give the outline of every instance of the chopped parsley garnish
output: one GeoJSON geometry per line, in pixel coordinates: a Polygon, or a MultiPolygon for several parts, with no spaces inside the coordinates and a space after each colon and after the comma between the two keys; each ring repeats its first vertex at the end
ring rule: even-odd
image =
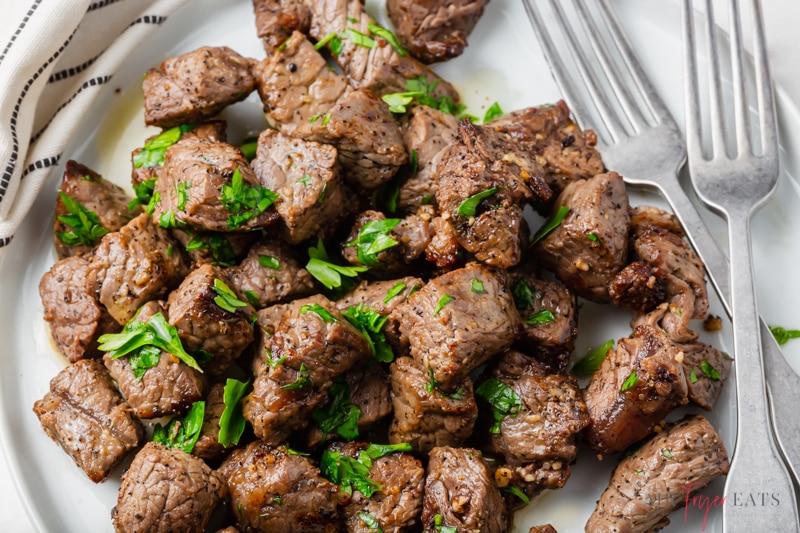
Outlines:
{"type": "Polygon", "coordinates": [[[411,171],[412,175],[414,175],[418,173],[418,152],[415,148],[411,153],[410,159],[411,163],[411,171]]]}
{"type": "Polygon", "coordinates": [[[394,360],[394,354],[391,347],[387,341],[383,330],[389,316],[382,316],[373,309],[361,302],[358,306],[351,306],[342,313],[349,322],[361,332],[369,344],[374,358],[380,362],[389,363],[394,360]]]}
{"type": "Polygon", "coordinates": [[[334,381],[329,391],[330,402],[325,406],[316,408],[312,413],[312,420],[325,436],[334,433],[345,439],[352,440],[358,437],[359,433],[357,423],[362,413],[361,409],[350,402],[350,387],[343,378],[334,381]]]}
{"type": "Polygon", "coordinates": [[[674,455],[672,453],[670,449],[665,448],[661,450],[661,452],[662,456],[668,459],[674,459],[674,455]]]}
{"type": "Polygon", "coordinates": [[[514,285],[512,288],[512,294],[517,308],[524,311],[533,309],[535,306],[535,301],[534,296],[540,296],[539,294],[532,291],[530,286],[525,278],[520,278],[514,285]]]}
{"type": "Polygon", "coordinates": [[[297,182],[302,184],[307,187],[308,186],[310,186],[313,180],[311,176],[307,174],[306,174],[297,180],[297,182]]]}
{"type": "Polygon", "coordinates": [[[356,514],[357,516],[370,531],[374,531],[377,533],[385,533],[381,527],[380,523],[377,518],[370,514],[359,510],[356,514]]]}
{"type": "Polygon", "coordinates": [[[459,388],[455,393],[445,393],[439,386],[439,384],[435,377],[434,371],[432,367],[428,367],[429,378],[425,385],[425,389],[428,394],[432,394],[436,391],[447,398],[459,401],[463,400],[463,396],[465,392],[464,388],[459,388]]]}
{"type": "Polygon", "coordinates": [[[142,322],[137,319],[130,320],[120,333],[102,335],[98,340],[99,344],[98,349],[107,352],[113,360],[124,356],[137,357],[143,349],[150,353],[154,352],[153,347],[160,350],[167,351],[192,368],[202,372],[194,357],[187,353],[183,347],[176,328],[168,323],[161,312],[151,315],[149,322],[142,322]]]}
{"type": "Polygon", "coordinates": [[[556,213],[541,226],[534,236],[530,244],[532,246],[541,240],[560,225],[571,209],[565,205],[559,207],[556,213]]]}
{"type": "Polygon", "coordinates": [[[281,270],[281,265],[277,257],[266,255],[259,255],[258,262],[260,266],[274,270],[281,270]]]}
{"type": "Polygon", "coordinates": [[[176,185],[177,208],[182,211],[185,210],[186,204],[188,200],[188,196],[187,189],[191,187],[191,183],[179,181],[176,185]]]}
{"type": "Polygon", "coordinates": [[[500,190],[505,187],[493,187],[491,188],[473,195],[461,202],[457,209],[457,214],[461,216],[471,217],[476,215],[477,208],[481,201],[496,194],[500,190]]]}
{"type": "Polygon", "coordinates": [[[428,84],[425,75],[421,75],[416,78],[411,78],[406,81],[406,91],[399,93],[391,93],[382,96],[382,100],[390,106],[390,110],[395,113],[405,113],[409,104],[415,100],[420,104],[436,109],[449,114],[456,114],[464,110],[464,106],[461,104],[456,105],[450,97],[444,96],[437,98],[432,94],[438,85],[439,80],[435,80],[428,84]]]}
{"type": "Polygon", "coordinates": [[[220,234],[212,233],[192,237],[186,246],[186,250],[189,251],[204,249],[209,249],[214,260],[212,264],[224,267],[231,266],[236,263],[236,256],[230,243],[227,238],[220,234]]]}
{"type": "Polygon", "coordinates": [[[518,498],[526,505],[530,504],[530,499],[518,486],[514,485],[510,485],[502,488],[503,491],[512,494],[518,498]]]}
{"type": "Polygon", "coordinates": [[[631,372],[622,385],[619,392],[624,392],[630,389],[635,386],[638,381],[638,376],[635,370],[631,372]]]}
{"type": "Polygon", "coordinates": [[[306,452],[299,451],[289,447],[290,446],[284,446],[285,451],[289,454],[291,455],[302,456],[309,456],[310,454],[306,452]]]}
{"type": "Polygon", "coordinates": [[[386,296],[383,301],[384,304],[388,304],[392,299],[400,294],[404,291],[407,286],[404,282],[398,282],[388,291],[386,296]]]}
{"type": "Polygon", "coordinates": [[[783,327],[779,326],[770,326],[769,328],[779,345],[785,345],[790,339],[800,338],[800,330],[792,329],[788,330],[783,327]]]}
{"type": "Polygon", "coordinates": [[[169,210],[162,213],[159,219],[158,226],[166,229],[173,228],[184,229],[188,227],[187,223],[177,219],[174,210],[169,210]]]}
{"type": "Polygon", "coordinates": [[[254,307],[260,307],[260,296],[255,291],[251,290],[244,290],[243,293],[246,298],[250,304],[254,307]]]}
{"type": "Polygon", "coordinates": [[[501,426],[502,422],[506,416],[515,417],[518,413],[522,406],[522,399],[511,387],[493,377],[484,382],[475,390],[475,394],[485,399],[492,407],[494,422],[489,431],[493,434],[499,434],[501,430],[501,426]]]}
{"type": "Polygon", "coordinates": [[[592,232],[587,235],[587,238],[591,241],[596,243],[600,243],[601,241],[600,237],[598,236],[596,232],[592,232]]]}
{"type": "Polygon", "coordinates": [[[157,178],[153,177],[136,184],[133,187],[135,197],[128,204],[127,208],[131,211],[138,205],[147,206],[152,198],[157,178]]]}
{"type": "Polygon", "coordinates": [[[148,215],[152,215],[154,211],[156,206],[160,203],[160,191],[154,191],[147,204],[145,210],[148,215]]]}
{"type": "Polygon", "coordinates": [[[369,478],[370,468],[359,461],[348,456],[342,456],[340,451],[325,450],[320,460],[320,469],[322,476],[339,486],[339,490],[349,495],[356,489],[368,498],[376,492],[382,489],[381,485],[369,478]]]}
{"type": "Polygon", "coordinates": [[[555,321],[555,317],[552,311],[546,309],[542,309],[529,317],[523,320],[523,324],[530,326],[536,326],[551,323],[555,321]]]}
{"type": "Polygon", "coordinates": [[[297,373],[295,382],[285,385],[281,386],[281,389],[286,390],[294,390],[301,389],[305,387],[310,384],[310,374],[307,368],[303,362],[297,372],[297,373]]]}
{"type": "Polygon", "coordinates": [[[221,308],[229,312],[234,313],[240,308],[247,307],[247,303],[239,299],[238,297],[222,280],[215,278],[214,280],[213,289],[217,294],[218,296],[214,298],[214,302],[221,308]]]}
{"type": "Polygon", "coordinates": [[[471,292],[476,293],[485,293],[485,290],[483,282],[477,279],[473,278],[471,281],[471,285],[470,288],[471,292]]]}
{"type": "Polygon", "coordinates": [[[191,453],[200,435],[202,429],[205,411],[205,401],[196,401],[183,418],[173,418],[168,425],[164,426],[160,424],[155,424],[152,441],[163,445],[169,448],[176,448],[181,450],[188,454],[191,453]]]}
{"type": "Polygon", "coordinates": [[[412,92],[407,92],[405,93],[392,93],[383,95],[381,99],[388,105],[391,112],[401,114],[406,113],[408,105],[413,101],[415,96],[419,96],[424,93],[412,92]]]}
{"type": "Polygon", "coordinates": [[[316,279],[322,283],[326,288],[331,289],[342,287],[342,276],[350,278],[357,278],[359,273],[367,271],[369,267],[345,266],[337,265],[330,262],[323,243],[319,240],[317,246],[309,248],[308,254],[310,258],[306,266],[306,270],[316,279]]]}
{"type": "Polygon", "coordinates": [[[371,49],[376,46],[375,40],[368,36],[358,31],[351,28],[346,28],[344,32],[345,36],[352,42],[356,45],[371,49]]]}
{"type": "Polygon", "coordinates": [[[195,126],[189,125],[181,125],[165,130],[151,140],[147,141],[141,151],[133,157],[133,164],[135,168],[151,168],[163,165],[165,151],[171,146],[180,140],[183,134],[191,130],[195,126]]]}
{"type": "Polygon", "coordinates": [[[303,315],[309,312],[316,314],[326,323],[333,323],[339,321],[326,309],[318,304],[305,304],[300,307],[299,314],[303,315]]]}
{"type": "Polygon", "coordinates": [[[253,160],[257,156],[258,138],[252,137],[244,140],[239,147],[245,157],[249,162],[253,160]]]}
{"type": "Polygon", "coordinates": [[[369,266],[375,266],[380,265],[377,255],[383,251],[398,245],[398,241],[388,235],[396,225],[400,223],[401,219],[384,219],[382,220],[371,220],[363,225],[355,239],[347,244],[347,246],[356,246],[358,260],[362,265],[369,266]]]}
{"type": "Polygon", "coordinates": [[[368,26],[369,31],[374,35],[382,38],[390,44],[400,56],[405,57],[407,53],[402,47],[394,34],[390,31],[374,23],[370,22],[368,26]]]}
{"type": "Polygon", "coordinates": [[[694,368],[692,368],[690,374],[690,382],[693,384],[698,382],[698,378],[696,374],[696,372],[694,368]]]}
{"type": "Polygon", "coordinates": [[[315,50],[319,50],[328,44],[330,50],[333,55],[338,55],[341,51],[342,44],[341,41],[335,32],[331,32],[318,42],[314,46],[315,50]]]}
{"type": "Polygon", "coordinates": [[[437,533],[457,533],[457,528],[452,526],[447,526],[443,524],[443,517],[439,514],[434,514],[434,527],[437,533]]]}
{"type": "Polygon", "coordinates": [[[79,245],[94,246],[100,238],[101,238],[110,231],[102,225],[96,213],[86,208],[81,204],[63,192],[59,191],[58,195],[69,214],[57,216],[57,220],[71,228],[71,231],[56,232],[56,237],[67,246],[74,246],[79,245]]]}
{"type": "Polygon", "coordinates": [[[230,214],[227,221],[228,229],[232,230],[240,227],[247,221],[260,215],[273,204],[278,197],[276,193],[260,185],[251,186],[244,182],[239,167],[232,174],[231,184],[224,184],[221,189],[220,202],[230,214]]]}
{"type": "Polygon", "coordinates": [[[614,348],[614,340],[611,339],[589,352],[574,365],[571,370],[572,374],[578,377],[587,377],[592,375],[599,367],[606,357],[608,351],[614,348]]]}
{"type": "Polygon", "coordinates": [[[498,102],[494,102],[487,110],[485,114],[483,119],[483,123],[487,123],[494,119],[502,116],[505,114],[501,108],[498,102]]]}
{"type": "Polygon", "coordinates": [[[443,294],[440,298],[435,307],[433,314],[435,316],[449,303],[453,300],[453,297],[447,294],[443,294]]]}
{"type": "Polygon", "coordinates": [[[716,381],[720,380],[721,378],[719,371],[706,360],[703,360],[700,365],[701,371],[710,379],[716,381]]]}
{"type": "Polygon", "coordinates": [[[218,442],[226,447],[238,443],[245,429],[245,420],[243,415],[241,401],[247,389],[250,384],[250,380],[243,382],[230,378],[228,378],[224,387],[223,398],[225,406],[224,410],[219,419],[219,429],[218,442]]]}

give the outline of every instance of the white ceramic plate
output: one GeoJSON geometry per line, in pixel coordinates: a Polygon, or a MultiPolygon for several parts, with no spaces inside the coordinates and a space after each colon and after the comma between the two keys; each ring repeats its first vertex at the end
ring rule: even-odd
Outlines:
{"type": "MultiPolygon", "coordinates": [[[[46,393],[50,379],[67,363],[51,346],[37,289],[39,280],[56,259],[52,244],[52,213],[62,169],[56,169],[0,267],[0,290],[5,304],[0,309],[0,427],[11,469],[30,518],[37,530],[51,532],[89,532],[112,531],[109,512],[115,503],[121,466],[105,484],[94,485],[42,431],[31,405],[46,393]]],[[[243,54],[258,58],[265,56],[255,32],[250,0],[196,0],[167,21],[120,70],[82,122],[63,158],[79,160],[119,184],[129,184],[129,154],[150,132],[143,127],[140,90],[141,73],[168,57],[205,45],[228,45],[243,54]]],[[[466,54],[436,69],[456,84],[472,114],[479,115],[496,100],[505,111],[552,102],[560,98],[519,0],[492,0],[471,38],[466,54]]],[[[791,283],[800,257],[800,185],[791,175],[798,175],[794,154],[783,151],[784,176],[778,191],[754,222],[753,230],[761,313],[772,323],[800,327],[796,304],[800,299],[800,286],[791,283]]],[[[614,4],[652,78],[675,116],[682,117],[679,13],[673,3],[620,0],[614,4]]],[[[527,531],[530,526],[550,522],[561,532],[581,531],[617,462],[613,457],[600,462],[590,453],[583,451],[564,490],[548,493],[516,516],[514,531],[527,531]]],[[[583,302],[576,355],[608,339],[629,335],[627,313],[583,302]]],[[[230,124],[229,134],[233,143],[265,127],[256,94],[225,112],[230,124]]],[[[730,450],[734,443],[733,382],[725,389],[715,412],[708,415],[730,450]]],[[[664,531],[700,531],[705,513],[694,506],[671,515],[673,524],[664,531]]],[[[800,129],[796,106],[778,96],[783,130],[800,129]]],[[[705,340],[730,353],[729,324],[721,335],[703,336],[705,340]]],[[[632,204],[661,203],[659,198],[630,191],[632,204]]],[[[711,510],[706,531],[719,531],[721,519],[719,509],[711,510]]],[[[790,361],[800,361],[800,340],[785,347],[790,361]]],[[[724,225],[706,213],[714,232],[724,241],[724,225]]],[[[722,492],[721,479],[703,491],[712,497],[722,492]]],[[[722,315],[720,304],[714,300],[711,312],[722,315]]],[[[372,0],[367,4],[382,16],[372,0]]]]}

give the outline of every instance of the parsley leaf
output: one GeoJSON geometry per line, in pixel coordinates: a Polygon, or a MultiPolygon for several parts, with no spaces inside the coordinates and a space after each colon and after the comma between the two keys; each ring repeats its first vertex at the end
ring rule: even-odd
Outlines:
{"type": "Polygon", "coordinates": [[[347,244],[347,246],[356,246],[357,250],[357,255],[359,263],[366,266],[376,266],[381,264],[376,256],[383,251],[398,245],[398,241],[388,235],[396,225],[400,223],[401,219],[384,219],[382,220],[371,220],[362,226],[356,238],[347,244]]]}
{"type": "Polygon", "coordinates": [[[491,188],[473,195],[461,202],[457,209],[457,214],[461,216],[471,217],[476,215],[477,208],[481,201],[497,193],[497,192],[506,187],[493,187],[491,188]]]}
{"type": "Polygon", "coordinates": [[[665,448],[661,450],[661,452],[662,456],[668,459],[674,459],[674,455],[672,453],[670,449],[665,448]]]}
{"type": "Polygon", "coordinates": [[[252,138],[245,139],[239,147],[248,162],[252,161],[257,155],[258,139],[254,137],[250,137],[252,138]]]}
{"type": "Polygon", "coordinates": [[[443,523],[443,517],[439,514],[434,514],[434,527],[437,533],[458,533],[457,528],[452,526],[445,526],[443,523]]]}
{"type": "Polygon", "coordinates": [[[716,381],[720,380],[721,378],[719,371],[706,360],[702,360],[700,367],[701,371],[710,379],[716,381]]]}
{"type": "Polygon", "coordinates": [[[231,184],[224,184],[221,188],[220,202],[230,214],[228,218],[228,229],[232,230],[240,227],[249,220],[258,216],[271,206],[278,197],[276,193],[260,185],[251,186],[245,183],[241,175],[239,167],[233,173],[231,184]]]}
{"type": "Polygon", "coordinates": [[[368,498],[381,489],[381,485],[369,478],[370,471],[368,466],[348,456],[344,456],[338,451],[325,450],[320,460],[320,470],[322,475],[333,483],[339,486],[339,490],[347,494],[352,494],[353,490],[357,490],[368,498]]]}
{"type": "Polygon", "coordinates": [[[219,429],[218,442],[226,447],[237,444],[243,433],[245,428],[245,420],[243,415],[241,401],[251,381],[242,382],[232,378],[228,378],[224,387],[223,398],[225,406],[224,410],[219,419],[219,429]]]}
{"type": "Polygon", "coordinates": [[[151,140],[147,141],[141,151],[133,157],[133,164],[135,168],[151,168],[163,165],[164,155],[167,149],[180,140],[183,134],[191,130],[195,126],[189,125],[181,125],[165,130],[151,140]]]}
{"type": "Polygon", "coordinates": [[[390,31],[374,23],[368,23],[368,28],[371,33],[386,40],[395,50],[401,57],[405,57],[407,54],[398,41],[395,35],[390,31]]]}
{"type": "Polygon", "coordinates": [[[483,398],[492,406],[494,422],[489,431],[493,434],[499,434],[501,430],[501,426],[503,419],[507,416],[515,417],[522,406],[522,400],[518,394],[510,387],[504,383],[494,378],[490,378],[484,382],[475,390],[475,394],[483,398]]]}
{"type": "Polygon", "coordinates": [[[59,191],[58,195],[69,214],[57,216],[57,220],[70,227],[73,231],[56,232],[56,237],[67,246],[83,245],[90,246],[94,246],[100,238],[101,238],[110,231],[102,225],[96,213],[86,208],[81,204],[63,192],[59,191]]]}
{"type": "Polygon", "coordinates": [[[471,281],[471,286],[470,288],[471,292],[476,293],[485,293],[485,290],[483,282],[477,279],[473,278],[471,281]]]}
{"type": "Polygon", "coordinates": [[[345,439],[352,440],[358,437],[359,433],[357,423],[362,413],[361,409],[350,402],[350,387],[343,378],[334,381],[329,391],[330,402],[325,406],[316,408],[312,413],[312,420],[325,436],[334,433],[345,439]]]}
{"type": "Polygon", "coordinates": [[[308,186],[310,186],[313,180],[311,176],[308,174],[304,174],[301,178],[297,179],[297,182],[302,184],[307,187],[308,186]]]}
{"type": "Polygon", "coordinates": [[[318,304],[305,304],[300,307],[299,314],[305,314],[309,312],[312,312],[318,315],[324,322],[329,323],[339,322],[327,309],[318,304]]]}
{"type": "Polygon", "coordinates": [[[487,110],[485,114],[483,119],[483,123],[487,123],[494,119],[502,116],[505,114],[501,108],[498,102],[494,102],[487,110]]]}
{"type": "Polygon", "coordinates": [[[164,426],[157,424],[154,429],[152,440],[169,448],[177,448],[187,453],[191,453],[200,435],[202,429],[205,410],[205,401],[196,401],[183,418],[173,418],[168,425],[164,426]]]}
{"type": "Polygon", "coordinates": [[[502,488],[503,491],[512,494],[518,498],[526,505],[530,504],[530,499],[518,486],[514,485],[510,485],[502,488]]]}
{"type": "Polygon", "coordinates": [[[311,247],[308,252],[310,258],[305,268],[312,276],[323,284],[326,288],[331,289],[342,287],[342,276],[350,278],[357,278],[359,273],[367,271],[369,267],[343,266],[334,264],[330,262],[324,246],[320,238],[316,247],[311,247]]]}
{"type": "Polygon", "coordinates": [[[352,42],[356,45],[371,49],[375,47],[376,43],[374,39],[358,31],[351,28],[346,28],[344,32],[345,36],[352,42]]]}
{"type": "Polygon", "coordinates": [[[213,289],[217,294],[218,296],[214,298],[214,302],[221,308],[229,312],[234,313],[240,308],[247,307],[247,303],[239,299],[238,297],[222,280],[215,278],[214,280],[213,289]]]}
{"type": "Polygon", "coordinates": [[[371,349],[374,358],[380,362],[389,363],[394,360],[394,354],[391,347],[386,339],[383,329],[388,319],[388,316],[382,316],[373,309],[361,302],[358,306],[350,306],[347,310],[342,313],[345,318],[364,335],[371,349]]]}
{"type": "Polygon", "coordinates": [[[129,202],[127,207],[129,211],[134,210],[137,205],[147,206],[151,200],[155,187],[157,177],[154,177],[133,185],[133,188],[135,197],[129,202]]]}
{"type": "Polygon", "coordinates": [[[380,523],[377,518],[370,514],[359,510],[356,514],[357,516],[370,531],[374,531],[378,533],[385,533],[381,527],[380,523]]]}
{"type": "Polygon", "coordinates": [[[783,327],[779,326],[770,326],[769,328],[779,345],[785,345],[790,339],[800,338],[800,330],[792,329],[788,330],[783,327]]]}
{"type": "Polygon", "coordinates": [[[596,348],[590,351],[575,364],[571,370],[572,374],[578,377],[587,377],[592,375],[598,369],[602,362],[606,357],[608,351],[614,348],[614,340],[610,339],[596,348]]]}
{"type": "Polygon", "coordinates": [[[447,294],[443,294],[440,298],[435,307],[433,314],[435,316],[449,303],[453,300],[453,297],[447,294]]]}
{"type": "Polygon", "coordinates": [[[205,249],[209,249],[214,260],[212,264],[225,267],[234,265],[236,261],[236,256],[230,243],[223,235],[215,233],[205,234],[192,237],[186,246],[186,251],[205,249]]]}
{"type": "Polygon", "coordinates": [[[694,368],[692,368],[690,374],[690,382],[693,384],[698,382],[698,378],[696,374],[696,372],[694,368]]]}
{"type": "Polygon", "coordinates": [[[393,286],[387,293],[386,297],[383,299],[383,303],[386,304],[405,290],[407,286],[404,282],[399,282],[393,286]]]}
{"type": "Polygon", "coordinates": [[[533,309],[535,307],[534,292],[532,291],[530,286],[525,278],[520,278],[514,285],[512,288],[512,294],[517,308],[524,311],[533,309]]]}
{"type": "Polygon", "coordinates": [[[271,269],[276,270],[280,270],[281,266],[279,261],[277,257],[266,255],[259,255],[258,262],[260,266],[271,269]]]}
{"type": "Polygon", "coordinates": [[[381,99],[388,105],[391,112],[401,114],[406,113],[407,107],[414,99],[414,97],[424,95],[424,93],[416,92],[407,92],[403,93],[391,93],[383,95],[381,99]]]}
{"type": "Polygon", "coordinates": [[[318,42],[314,46],[315,50],[320,50],[323,46],[329,45],[330,50],[333,55],[337,55],[341,52],[342,44],[340,39],[335,32],[331,32],[318,42]]]}
{"type": "Polygon", "coordinates": [[[543,309],[523,320],[523,324],[530,326],[536,326],[551,323],[555,321],[555,317],[551,310],[543,309]]]}
{"type": "Polygon", "coordinates": [[[541,240],[560,225],[571,209],[565,205],[559,207],[556,213],[541,226],[534,236],[530,244],[532,246],[541,240]]]}
{"type": "Polygon", "coordinates": [[[635,386],[638,381],[638,376],[635,370],[630,373],[630,374],[626,379],[620,389],[620,392],[624,392],[630,389],[635,386]]]}
{"type": "Polygon", "coordinates": [[[301,389],[305,387],[310,384],[310,374],[305,364],[301,362],[301,365],[297,373],[296,379],[293,383],[281,386],[280,388],[284,390],[296,390],[301,389]]]}

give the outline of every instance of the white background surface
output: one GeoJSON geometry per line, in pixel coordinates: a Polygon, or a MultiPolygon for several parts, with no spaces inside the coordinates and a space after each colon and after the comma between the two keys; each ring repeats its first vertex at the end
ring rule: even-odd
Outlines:
{"type": "MultiPolygon", "coordinates": [[[[781,87],[795,104],[800,103],[800,75],[797,58],[800,51],[800,35],[798,35],[797,22],[800,18],[800,3],[795,0],[764,0],[763,4],[766,20],[769,50],[774,77],[777,85],[781,87]]],[[[3,455],[0,459],[0,532],[21,533],[34,532],[33,527],[27,517],[14,487],[5,459],[3,455]]],[[[785,325],[797,327],[800,321],[799,317],[786,317],[789,322],[785,325]]],[[[30,406],[20,406],[20,409],[30,409],[30,406]]],[[[664,0],[645,0],[652,2],[664,0]]],[[[537,46],[534,41],[530,46],[537,46]]],[[[64,486],[65,491],[70,489],[64,486]]],[[[681,52],[676,50],[676,55],[681,52]]],[[[723,3],[718,0],[717,4],[723,3]]]]}

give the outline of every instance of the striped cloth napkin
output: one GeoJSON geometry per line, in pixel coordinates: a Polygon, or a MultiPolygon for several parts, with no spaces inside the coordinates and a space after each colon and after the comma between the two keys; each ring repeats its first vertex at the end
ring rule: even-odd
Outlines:
{"type": "Polygon", "coordinates": [[[63,149],[75,128],[101,88],[111,80],[120,63],[186,0],[14,0],[4,2],[0,26],[0,156],[0,257],[9,249],[15,232],[22,222],[51,171],[62,159],[63,149]]]}

